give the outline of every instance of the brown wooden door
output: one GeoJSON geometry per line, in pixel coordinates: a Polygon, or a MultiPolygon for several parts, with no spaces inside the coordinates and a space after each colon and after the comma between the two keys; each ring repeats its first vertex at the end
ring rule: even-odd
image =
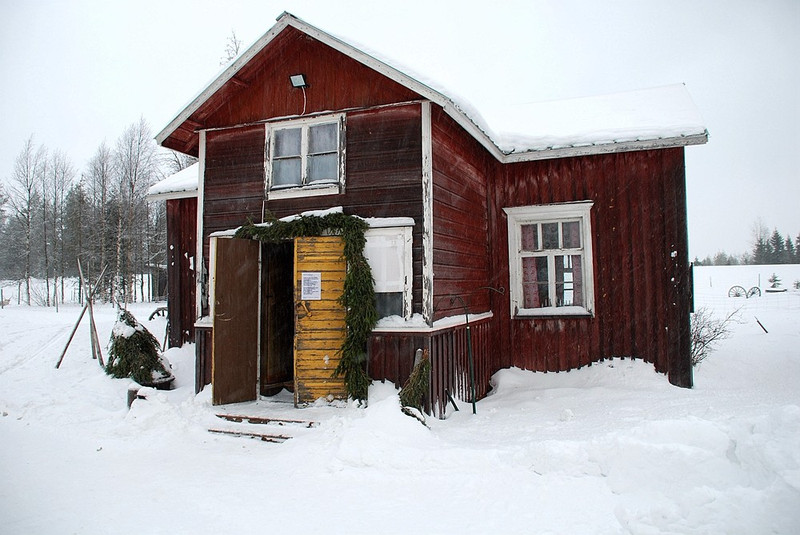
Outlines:
{"type": "Polygon", "coordinates": [[[220,238],[216,240],[214,304],[212,343],[212,401],[214,405],[256,400],[258,376],[259,288],[259,265],[260,243],[253,240],[220,238]]]}
{"type": "Polygon", "coordinates": [[[347,394],[343,377],[333,378],[332,375],[340,360],[340,353],[345,334],[345,311],[338,301],[343,292],[346,269],[346,263],[343,256],[343,240],[339,237],[295,238],[295,271],[294,276],[295,308],[294,371],[295,388],[294,393],[295,405],[312,402],[319,398],[347,399],[347,394]]]}

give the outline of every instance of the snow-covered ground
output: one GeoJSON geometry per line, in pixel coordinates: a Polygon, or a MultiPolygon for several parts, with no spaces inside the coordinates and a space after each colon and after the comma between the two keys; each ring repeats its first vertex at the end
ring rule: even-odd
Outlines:
{"type": "MultiPolygon", "coordinates": [[[[194,396],[193,347],[168,351],[177,378],[174,391],[152,392],[126,409],[128,381],[110,379],[92,359],[86,320],[78,331],[60,369],[54,367],[81,308],[66,304],[58,310],[11,305],[0,311],[0,530],[6,534],[206,533],[565,533],[720,534],[797,533],[800,525],[800,291],[790,289],[800,277],[800,266],[701,267],[695,269],[696,303],[720,316],[739,308],[733,332],[695,371],[695,389],[678,389],[642,361],[612,360],[570,373],[538,374],[512,369],[497,373],[493,393],[477,404],[477,416],[466,403],[444,420],[429,419],[430,430],[400,412],[392,385],[373,384],[368,408],[316,406],[295,410],[285,397],[223,408],[229,412],[318,421],[318,427],[283,426],[270,431],[295,437],[280,444],[208,433],[210,427],[262,432],[270,426],[227,423],[215,417],[208,389],[194,396]],[[726,297],[730,285],[765,286],[774,271],[790,291],[751,299],[726,297]]],[[[146,320],[156,304],[134,305],[131,311],[160,339],[164,335],[165,319],[146,320]]],[[[115,311],[103,305],[96,310],[101,340],[109,340],[115,311]]]]}

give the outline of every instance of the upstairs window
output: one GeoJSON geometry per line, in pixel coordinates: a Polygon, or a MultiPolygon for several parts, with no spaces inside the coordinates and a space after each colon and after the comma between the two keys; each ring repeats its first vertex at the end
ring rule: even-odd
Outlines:
{"type": "Polygon", "coordinates": [[[268,198],[282,198],[312,195],[325,195],[341,193],[344,180],[343,165],[343,116],[327,116],[322,118],[304,119],[268,125],[267,169],[268,179],[268,198]]]}
{"type": "Polygon", "coordinates": [[[591,202],[570,203],[510,208],[504,209],[508,216],[509,256],[509,271],[511,291],[512,316],[573,315],[592,315],[594,306],[590,216],[591,202]]]}

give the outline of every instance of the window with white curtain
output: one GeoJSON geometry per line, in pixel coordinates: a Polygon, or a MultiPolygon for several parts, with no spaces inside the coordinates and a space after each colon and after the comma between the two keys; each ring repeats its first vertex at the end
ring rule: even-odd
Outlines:
{"type": "Polygon", "coordinates": [[[593,203],[589,201],[580,202],[517,207],[504,209],[508,217],[509,264],[511,307],[513,316],[562,315],[588,315],[593,313],[594,302],[593,287],[593,271],[590,211],[593,203]]]}

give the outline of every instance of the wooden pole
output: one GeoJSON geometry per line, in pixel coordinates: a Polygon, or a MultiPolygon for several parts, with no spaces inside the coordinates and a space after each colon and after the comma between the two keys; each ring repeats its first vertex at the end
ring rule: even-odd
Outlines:
{"type": "MultiPolygon", "coordinates": [[[[90,289],[86,287],[85,280],[80,259],[77,260],[80,281],[84,291],[88,291],[90,289]]],[[[96,351],[96,347],[94,341],[94,336],[91,327],[90,328],[91,347],[92,353],[92,358],[96,360],[97,358],[96,351]]],[[[93,316],[92,311],[90,298],[89,300],[87,297],[86,302],[90,315],[90,325],[92,324],[91,320],[93,316]]]]}
{"type": "MultiPolygon", "coordinates": [[[[56,370],[60,367],[67,350],[88,307],[88,304],[84,304],[84,306],[76,323],[70,335],[66,345],[56,365],[56,370]]],[[[103,268],[98,279],[89,296],[91,298],[99,287],[101,281],[104,273],[105,273],[107,266],[103,268]]]]}
{"type": "MultiPolygon", "coordinates": [[[[104,367],[104,363],[100,346],[99,339],[97,332],[95,319],[93,313],[93,297],[87,295],[86,299],[86,303],[88,306],[90,321],[90,337],[93,359],[97,359],[101,367],[104,367]]],[[[88,290],[89,286],[84,279],[80,258],[78,262],[79,275],[81,279],[83,287],[88,290]]]]}

